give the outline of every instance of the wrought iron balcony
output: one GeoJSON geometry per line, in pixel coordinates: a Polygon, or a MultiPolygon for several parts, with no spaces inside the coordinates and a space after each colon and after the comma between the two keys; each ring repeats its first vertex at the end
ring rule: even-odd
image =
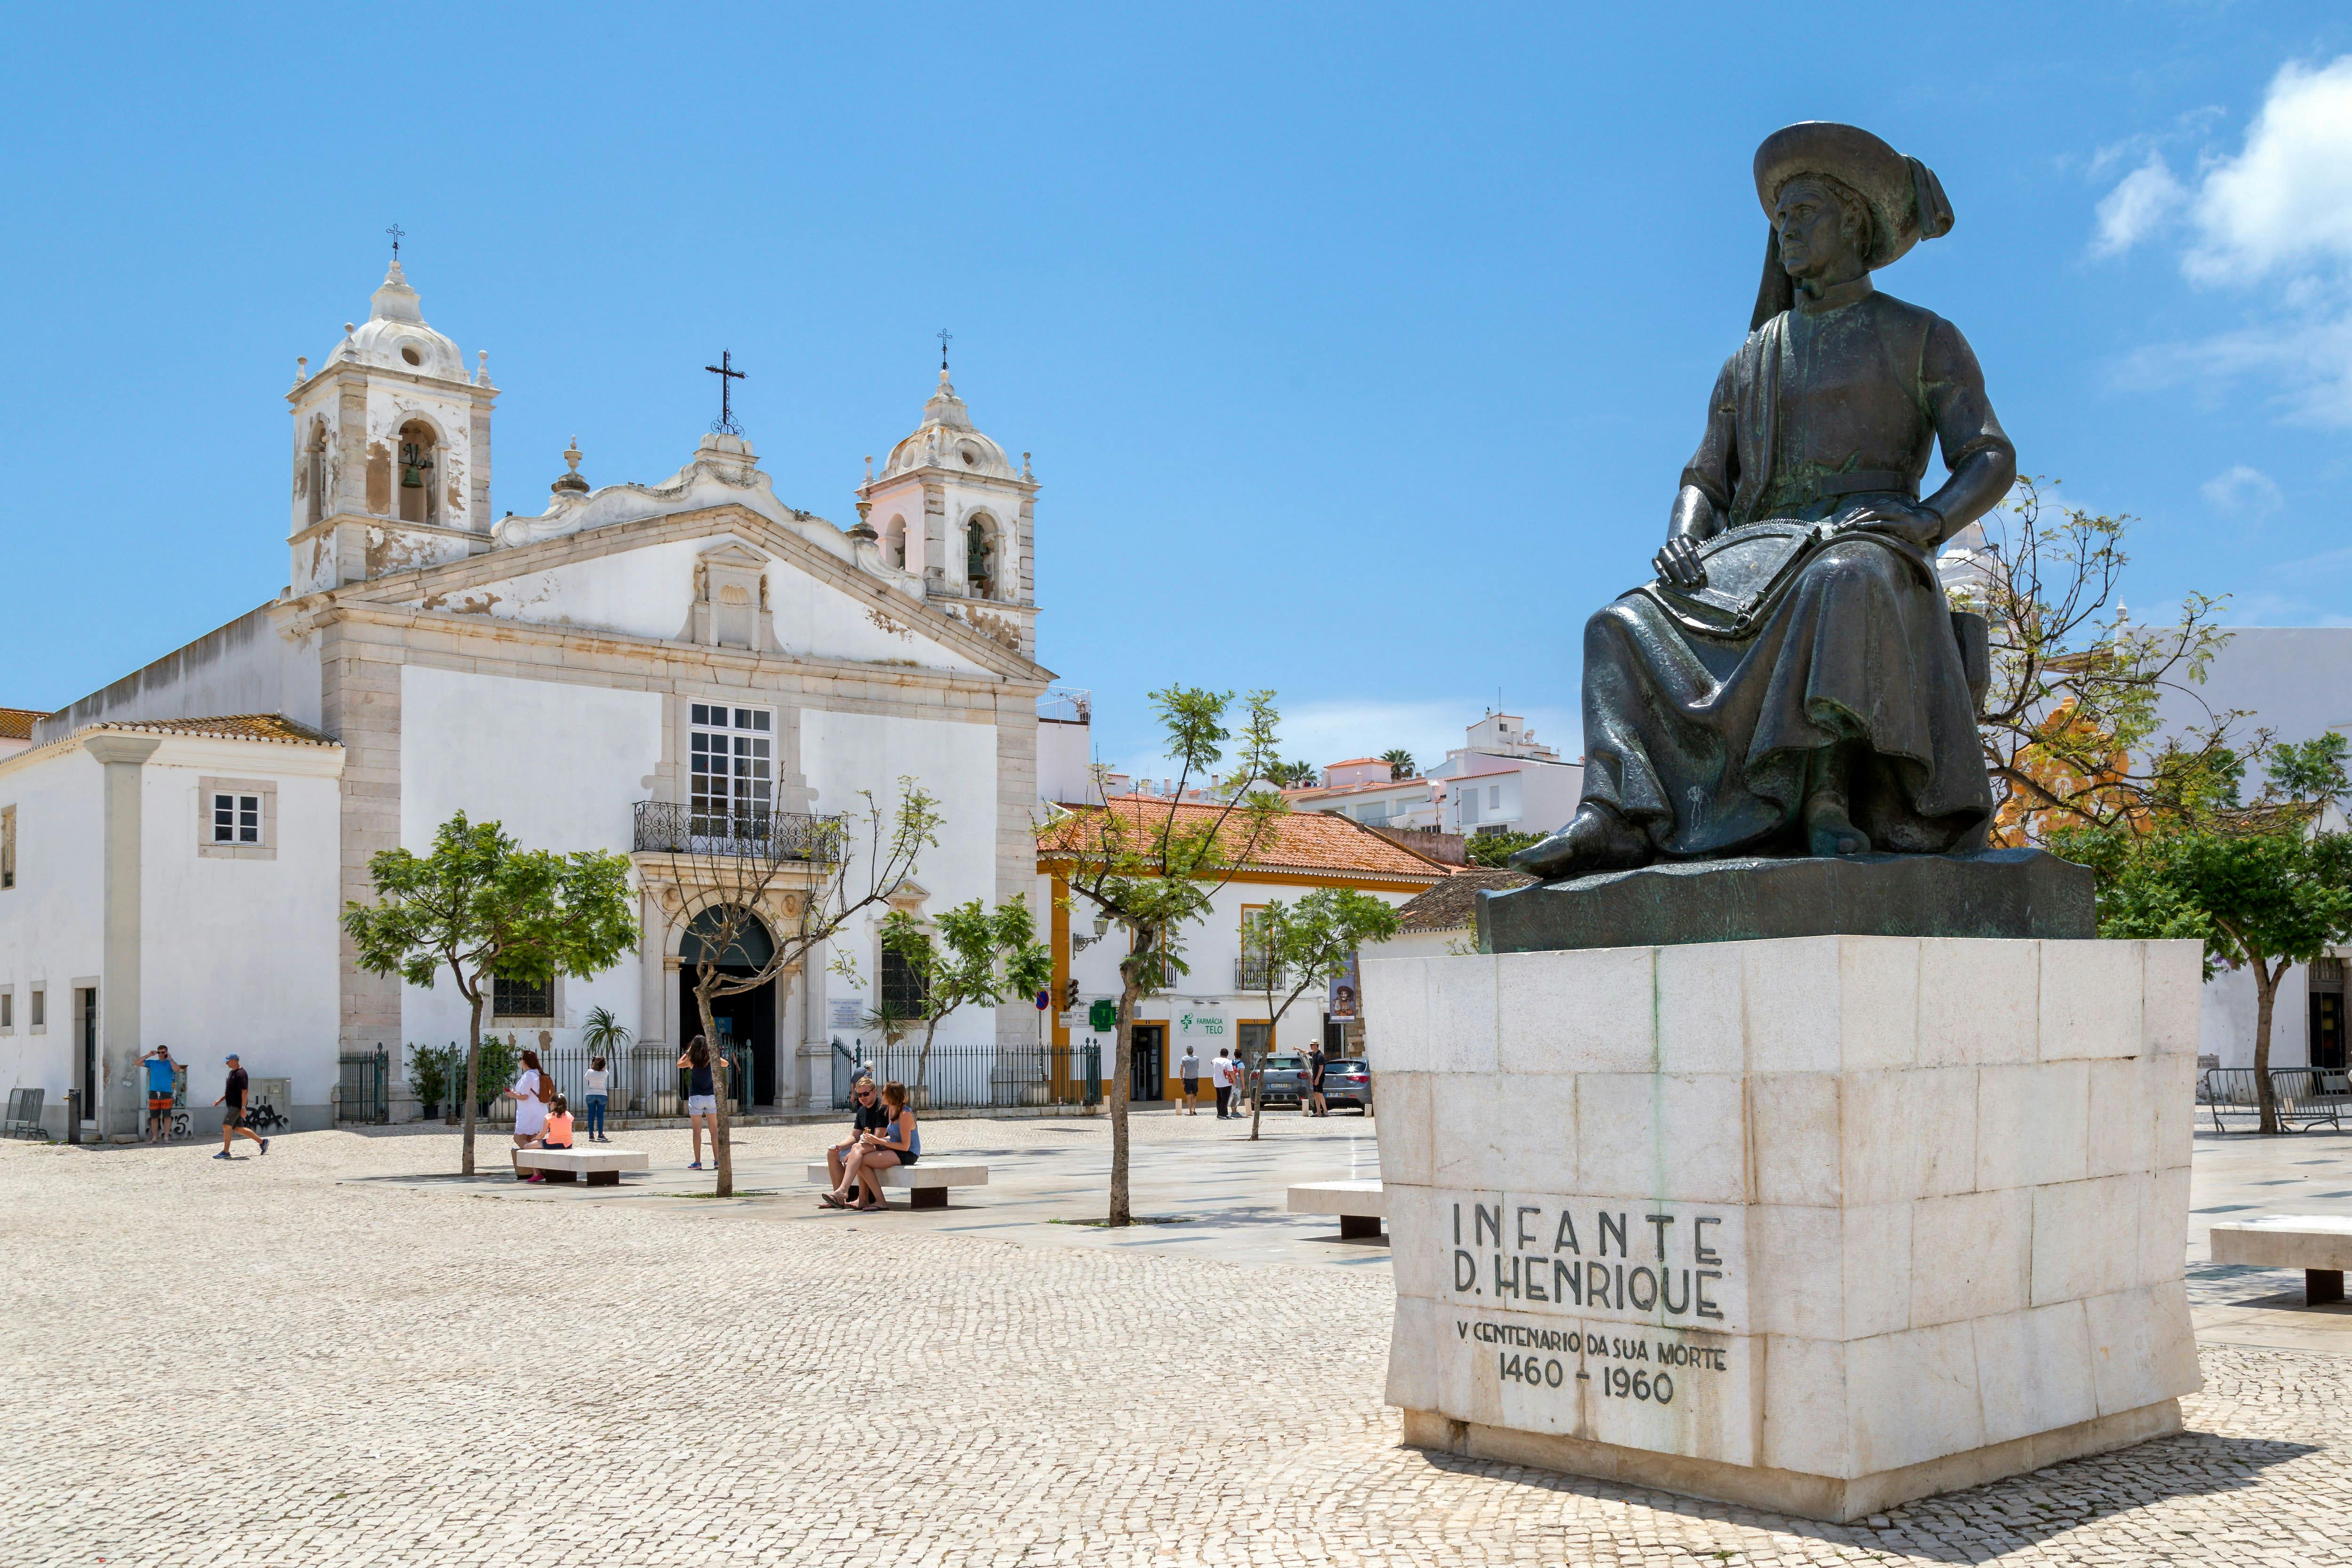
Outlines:
{"type": "Polygon", "coordinates": [[[1272,988],[1281,988],[1285,983],[1283,968],[1269,964],[1265,958],[1244,956],[1237,959],[1234,967],[1234,988],[1237,992],[1263,992],[1272,988]]]}
{"type": "Polygon", "coordinates": [[[635,806],[634,848],[637,851],[781,861],[828,862],[837,852],[842,838],[840,817],[782,811],[716,811],[672,802],[643,801],[635,806]]]}

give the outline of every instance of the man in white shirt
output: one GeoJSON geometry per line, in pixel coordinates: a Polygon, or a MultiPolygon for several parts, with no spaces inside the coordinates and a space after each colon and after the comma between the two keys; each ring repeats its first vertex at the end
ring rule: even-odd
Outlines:
{"type": "Polygon", "coordinates": [[[1216,1061],[1211,1063],[1217,1119],[1227,1119],[1231,1112],[1233,1091],[1237,1067],[1225,1048],[1221,1048],[1216,1061]]]}

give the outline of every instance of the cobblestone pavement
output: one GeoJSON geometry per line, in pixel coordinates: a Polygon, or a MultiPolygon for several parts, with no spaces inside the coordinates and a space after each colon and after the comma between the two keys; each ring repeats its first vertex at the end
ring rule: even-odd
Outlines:
{"type": "MultiPolygon", "coordinates": [[[[1796,1563],[2352,1564],[2352,1474],[2345,1464],[2352,1357],[2237,1345],[2210,1347],[2183,1437],[1914,1506],[1876,1527],[1832,1527],[1403,1449],[1380,1396],[1390,1298],[1386,1270],[1225,1260],[1166,1247],[1043,1246],[914,1224],[905,1212],[799,1223],[806,1197],[609,1203],[504,1186],[365,1180],[450,1167],[448,1138],[323,1133],[278,1140],[268,1156],[216,1164],[200,1148],[93,1152],[0,1145],[0,1563],[259,1564],[1796,1563]]],[[[1082,1148],[1105,1137],[1100,1123],[929,1123],[926,1150],[1082,1148]]],[[[1142,1143],[1189,1145],[1206,1169],[1231,1156],[1231,1133],[1210,1118],[1140,1120],[1142,1143]]],[[[826,1128],[773,1128],[746,1135],[746,1159],[794,1160],[829,1141],[826,1128]]],[[[1283,1141],[1361,1135],[1352,1122],[1268,1124],[1283,1141]]],[[[630,1134],[662,1164],[683,1163],[683,1134],[630,1134]]]]}

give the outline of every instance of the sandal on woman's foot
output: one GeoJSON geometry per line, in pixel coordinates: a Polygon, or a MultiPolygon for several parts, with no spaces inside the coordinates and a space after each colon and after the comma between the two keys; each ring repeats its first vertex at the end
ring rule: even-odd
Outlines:
{"type": "Polygon", "coordinates": [[[861,1203],[852,1206],[857,1212],[871,1212],[883,1210],[887,1207],[887,1203],[861,1203]]]}
{"type": "Polygon", "coordinates": [[[820,1206],[826,1208],[837,1210],[845,1209],[849,1207],[844,1199],[833,1193],[828,1192],[819,1196],[817,1200],[820,1206]]]}

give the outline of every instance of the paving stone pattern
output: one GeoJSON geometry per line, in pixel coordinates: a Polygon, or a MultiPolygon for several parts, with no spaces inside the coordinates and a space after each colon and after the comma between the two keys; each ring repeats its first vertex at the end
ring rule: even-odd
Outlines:
{"type": "MultiPolygon", "coordinates": [[[[910,1226],[906,1213],[807,1220],[804,1193],[721,1202],[585,1201],[581,1193],[367,1180],[448,1166],[447,1138],[323,1133],[279,1140],[267,1157],[213,1163],[203,1148],[99,1153],[0,1145],[0,1564],[313,1564],[1740,1563],[2352,1564],[2352,1478],[2345,1465],[2352,1357],[2238,1346],[2208,1349],[2187,1436],[1911,1507],[1875,1527],[1825,1526],[1399,1448],[1395,1414],[1380,1404],[1391,1296],[1386,1269],[1226,1262],[1160,1247],[1041,1246],[910,1226]]],[[[1099,1123],[929,1124],[926,1152],[1073,1147],[1105,1136],[1099,1123]]],[[[1144,1142],[1192,1142],[1205,1168],[1228,1156],[1233,1134],[1211,1119],[1142,1118],[1144,1142]]],[[[779,1128],[747,1134],[762,1159],[795,1160],[823,1146],[826,1129],[779,1128]]],[[[684,1163],[683,1134],[631,1135],[670,1168],[684,1163]]],[[[1290,1120],[1270,1129],[1286,1140],[1362,1130],[1290,1120]]]]}

